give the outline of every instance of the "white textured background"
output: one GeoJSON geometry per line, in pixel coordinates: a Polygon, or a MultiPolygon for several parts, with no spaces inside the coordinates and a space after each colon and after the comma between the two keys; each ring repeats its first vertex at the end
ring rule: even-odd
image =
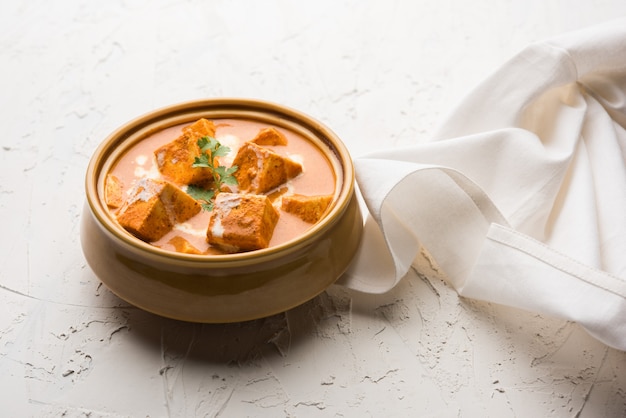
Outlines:
{"type": "Polygon", "coordinates": [[[193,325],[160,318],[135,309],[113,296],[87,268],[79,244],[79,221],[82,208],[84,172],[93,150],[106,135],[123,123],[154,108],[196,98],[230,96],[261,98],[297,108],[325,122],[343,138],[355,157],[370,150],[427,141],[452,107],[477,83],[528,43],[626,14],[626,2],[621,0],[555,1],[534,0],[346,1],[183,1],[175,0],[47,1],[3,1],[0,6],[0,294],[0,408],[3,416],[32,417],[334,416],[525,417],[626,417],[626,353],[604,347],[574,324],[480,302],[460,299],[438,274],[412,274],[388,295],[372,296],[358,294],[336,286],[314,300],[285,314],[238,325],[193,325]]]}

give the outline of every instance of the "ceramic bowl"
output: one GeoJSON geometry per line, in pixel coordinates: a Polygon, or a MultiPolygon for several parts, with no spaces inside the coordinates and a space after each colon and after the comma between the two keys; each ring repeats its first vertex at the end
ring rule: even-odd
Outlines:
{"type": "Polygon", "coordinates": [[[101,281],[115,294],[132,305],[165,317],[193,322],[222,323],[256,319],[286,311],[313,298],[335,282],[348,267],[358,247],[363,227],[362,217],[355,193],[353,164],[346,147],[330,129],[303,113],[275,104],[256,100],[223,98],[200,100],[177,104],[150,112],[127,123],[109,135],[94,152],[86,173],[86,200],[81,219],[81,245],[89,266],[101,281]],[[209,255],[183,254],[157,248],[136,238],[120,227],[108,209],[103,197],[105,175],[125,149],[153,133],[172,126],[202,118],[237,118],[267,122],[298,133],[314,143],[324,152],[334,155],[337,183],[335,197],[327,215],[301,236],[274,247],[239,254],[209,255]]]}

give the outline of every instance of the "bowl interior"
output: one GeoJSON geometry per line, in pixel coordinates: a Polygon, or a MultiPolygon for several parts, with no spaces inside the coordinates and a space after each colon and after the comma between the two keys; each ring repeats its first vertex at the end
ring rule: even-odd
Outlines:
{"type": "Polygon", "coordinates": [[[305,245],[329,228],[346,207],[353,192],[354,175],[352,162],[347,150],[341,141],[331,130],[312,118],[300,112],[275,104],[256,100],[234,99],[208,99],[179,104],[160,109],[130,121],[107,137],[96,151],[87,171],[86,182],[87,199],[98,221],[118,239],[129,245],[147,252],[178,260],[211,260],[212,265],[219,265],[223,263],[253,263],[259,259],[266,259],[279,256],[286,250],[294,250],[305,245]],[[335,185],[333,201],[325,217],[299,236],[287,242],[263,249],[240,253],[213,255],[202,255],[181,253],[160,249],[133,236],[121,227],[108,209],[104,199],[105,177],[120,158],[131,147],[152,134],[174,126],[192,122],[201,118],[214,119],[239,119],[270,124],[289,130],[303,137],[318,148],[326,157],[334,171],[335,185]]]}

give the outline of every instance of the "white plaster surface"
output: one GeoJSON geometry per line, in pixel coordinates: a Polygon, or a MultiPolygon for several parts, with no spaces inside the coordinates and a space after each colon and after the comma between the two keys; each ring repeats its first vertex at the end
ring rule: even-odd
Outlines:
{"type": "Polygon", "coordinates": [[[259,98],[291,106],[318,118],[335,130],[356,156],[370,150],[428,140],[440,121],[468,90],[528,43],[626,14],[626,2],[619,0],[492,0],[236,1],[128,0],[4,1],[0,3],[0,271],[0,412],[6,417],[379,417],[626,417],[626,355],[594,340],[576,324],[459,297],[435,271],[414,272],[386,295],[363,295],[335,285],[315,299],[285,314],[243,324],[217,325],[188,324],[162,318],[140,311],[115,297],[88,268],[79,246],[79,221],[84,199],[84,172],[92,152],[104,137],[124,122],[157,107],[196,98],[231,96],[259,98]]]}

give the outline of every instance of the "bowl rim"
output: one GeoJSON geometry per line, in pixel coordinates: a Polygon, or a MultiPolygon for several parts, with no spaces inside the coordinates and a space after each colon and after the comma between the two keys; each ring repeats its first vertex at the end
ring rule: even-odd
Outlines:
{"type": "Polygon", "coordinates": [[[114,130],[102,140],[91,156],[85,175],[86,202],[97,221],[117,242],[131,251],[138,252],[145,257],[180,265],[184,265],[213,267],[218,268],[234,265],[239,267],[274,260],[309,245],[334,225],[346,209],[354,192],[355,175],[353,163],[347,147],[333,131],[315,118],[293,108],[265,100],[245,98],[223,97],[190,100],[154,109],[128,121],[114,130]],[[224,111],[252,111],[269,114],[303,127],[328,145],[329,151],[335,153],[342,171],[342,180],[330,211],[318,222],[301,235],[283,243],[263,249],[239,253],[214,255],[181,253],[156,247],[135,237],[126,231],[114,221],[99,192],[102,170],[112,158],[118,145],[122,144],[133,135],[167,117],[181,116],[194,112],[207,112],[213,109],[224,111]]]}

